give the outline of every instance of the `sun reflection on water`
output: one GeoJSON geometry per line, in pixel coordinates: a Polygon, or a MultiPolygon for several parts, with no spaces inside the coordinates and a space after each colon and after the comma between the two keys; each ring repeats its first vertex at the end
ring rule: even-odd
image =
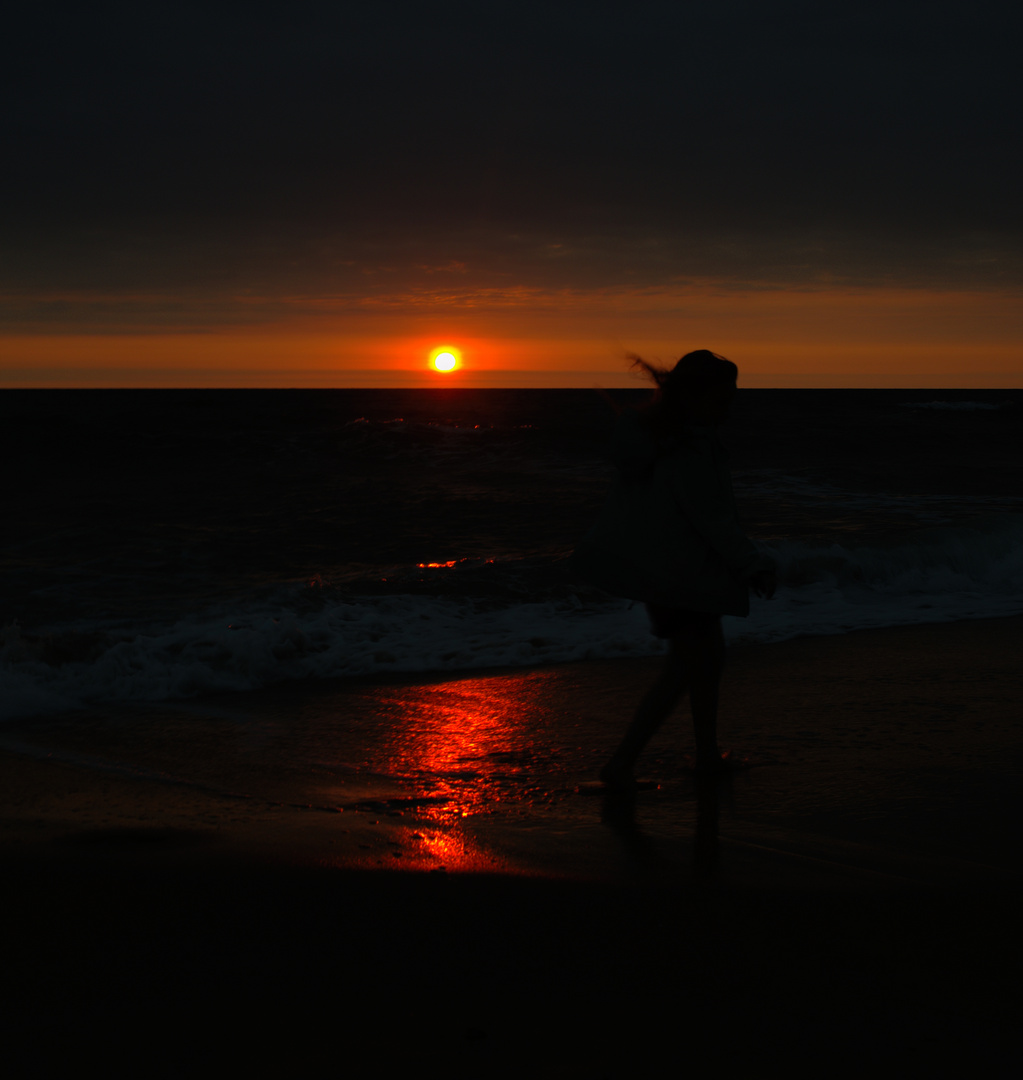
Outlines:
{"type": "Polygon", "coordinates": [[[544,673],[464,679],[428,686],[413,686],[391,698],[391,720],[375,765],[388,774],[401,778],[409,791],[408,805],[422,825],[410,837],[415,851],[452,869],[496,869],[494,854],[483,851],[471,828],[473,818],[537,810],[557,796],[560,752],[552,743],[542,699],[546,681],[544,673]]]}

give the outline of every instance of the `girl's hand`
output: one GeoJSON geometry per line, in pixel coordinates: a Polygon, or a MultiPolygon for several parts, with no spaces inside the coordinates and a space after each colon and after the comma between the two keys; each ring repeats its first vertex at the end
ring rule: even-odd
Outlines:
{"type": "Polygon", "coordinates": [[[755,595],[766,599],[770,599],[774,596],[777,585],[777,578],[775,572],[770,570],[763,570],[752,576],[750,580],[750,585],[755,595]]]}

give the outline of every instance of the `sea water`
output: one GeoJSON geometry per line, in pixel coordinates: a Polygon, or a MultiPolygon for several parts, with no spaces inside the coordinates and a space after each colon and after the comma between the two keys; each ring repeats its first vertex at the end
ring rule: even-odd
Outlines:
{"type": "MultiPolygon", "coordinates": [[[[490,668],[655,654],[664,646],[650,634],[643,606],[603,594],[573,576],[571,550],[594,518],[615,473],[607,455],[617,410],[643,403],[649,390],[0,391],[0,434],[4,449],[0,585],[0,717],[20,717],[106,703],[171,701],[216,691],[253,689],[288,680],[490,668]]],[[[868,628],[1023,613],[1023,390],[743,390],[721,435],[732,454],[735,491],[744,528],[779,564],[781,585],[772,601],[753,599],[750,617],[724,619],[731,642],[764,642],[868,628]]]]}

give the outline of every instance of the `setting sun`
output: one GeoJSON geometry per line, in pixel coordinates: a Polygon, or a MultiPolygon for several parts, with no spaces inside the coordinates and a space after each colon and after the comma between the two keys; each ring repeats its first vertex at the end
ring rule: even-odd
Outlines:
{"type": "Polygon", "coordinates": [[[455,348],[448,346],[440,346],[431,353],[431,359],[432,365],[437,371],[444,372],[450,372],[456,369],[460,364],[460,352],[455,348]]]}

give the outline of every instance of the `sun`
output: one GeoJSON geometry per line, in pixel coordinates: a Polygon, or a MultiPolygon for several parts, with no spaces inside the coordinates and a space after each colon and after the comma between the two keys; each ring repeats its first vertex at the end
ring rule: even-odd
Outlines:
{"type": "Polygon", "coordinates": [[[461,355],[459,350],[450,346],[440,346],[431,351],[431,365],[438,372],[446,373],[456,370],[461,364],[461,355]]]}

